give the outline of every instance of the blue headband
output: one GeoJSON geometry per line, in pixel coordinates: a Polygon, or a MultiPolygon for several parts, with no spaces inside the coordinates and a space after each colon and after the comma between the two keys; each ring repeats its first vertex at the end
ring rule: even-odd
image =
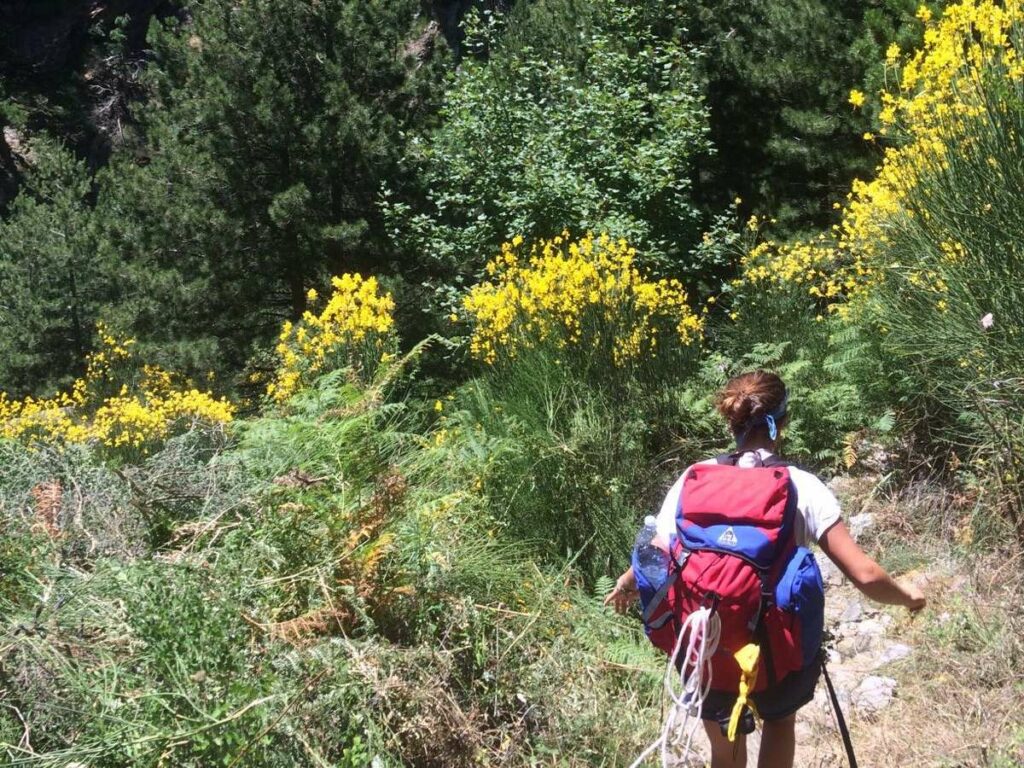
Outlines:
{"type": "Polygon", "coordinates": [[[741,433],[737,433],[737,446],[745,441],[746,437],[753,428],[763,423],[767,425],[769,436],[772,441],[776,440],[778,435],[778,428],[777,423],[783,421],[787,413],[788,397],[788,390],[785,390],[783,399],[777,407],[767,414],[763,416],[756,417],[748,421],[741,433]]]}

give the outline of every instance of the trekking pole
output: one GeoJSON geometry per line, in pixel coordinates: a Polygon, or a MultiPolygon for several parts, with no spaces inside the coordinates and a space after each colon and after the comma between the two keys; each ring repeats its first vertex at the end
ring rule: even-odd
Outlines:
{"type": "Polygon", "coordinates": [[[857,763],[849,730],[833,685],[828,673],[824,653],[822,655],[822,668],[828,692],[831,700],[832,706],[843,741],[849,762],[850,768],[857,768],[857,763]]]}

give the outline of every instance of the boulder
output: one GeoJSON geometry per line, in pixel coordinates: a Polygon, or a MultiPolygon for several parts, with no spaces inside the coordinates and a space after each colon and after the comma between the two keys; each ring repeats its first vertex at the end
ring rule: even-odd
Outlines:
{"type": "Polygon", "coordinates": [[[912,653],[912,648],[906,644],[900,643],[890,643],[883,648],[876,658],[871,669],[877,669],[883,666],[908,658],[912,653]]]}
{"type": "Polygon", "coordinates": [[[839,619],[840,623],[850,623],[859,621],[862,617],[864,612],[862,604],[859,600],[852,600],[846,607],[839,619]]]}
{"type": "Polygon", "coordinates": [[[875,514],[868,512],[865,512],[851,516],[848,521],[850,533],[854,540],[859,541],[867,531],[868,531],[875,525],[875,514]]]}
{"type": "Polygon", "coordinates": [[[894,678],[873,675],[864,678],[851,695],[851,702],[855,711],[865,714],[871,714],[879,712],[889,706],[895,694],[897,683],[894,678]]]}

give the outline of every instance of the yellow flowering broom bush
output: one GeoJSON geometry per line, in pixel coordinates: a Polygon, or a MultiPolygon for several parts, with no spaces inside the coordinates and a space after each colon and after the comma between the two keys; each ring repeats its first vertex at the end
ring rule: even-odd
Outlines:
{"type": "MultiPolygon", "coordinates": [[[[276,349],[279,364],[274,380],[267,385],[266,394],[281,404],[318,374],[341,366],[353,366],[365,378],[371,376],[382,356],[394,352],[396,345],[394,330],[394,300],[390,293],[382,291],[376,278],[347,273],[332,279],[333,293],[318,315],[307,310],[297,324],[287,321],[283,324],[276,349]]],[[[311,303],[317,300],[317,293],[311,289],[307,298],[311,303]]]]}
{"type": "Polygon", "coordinates": [[[489,365],[514,360],[520,350],[548,345],[558,350],[578,349],[618,367],[694,344],[700,338],[704,321],[690,309],[687,293],[676,279],[649,280],[642,275],[635,263],[636,252],[625,240],[588,234],[575,240],[567,233],[525,246],[521,236],[503,245],[500,254],[487,265],[487,273],[495,279],[473,287],[464,300],[464,308],[473,322],[471,353],[489,365]]]}
{"type": "MultiPolygon", "coordinates": [[[[1024,543],[1024,344],[1024,287],[1024,210],[1019,199],[1024,180],[1024,6],[1022,1],[962,0],[934,16],[923,6],[917,17],[926,25],[921,48],[904,56],[896,47],[886,52],[886,63],[896,87],[879,95],[879,137],[891,142],[873,179],[853,183],[834,230],[814,240],[793,244],[762,243],[748,252],[734,290],[745,299],[778,305],[777,294],[796,295],[827,305],[840,317],[829,329],[835,336],[855,339],[839,355],[845,373],[882,405],[892,405],[926,423],[935,449],[975,461],[971,472],[999,496],[989,507],[1004,509],[1024,543]],[[864,376],[851,373],[853,363],[863,366],[864,376]]],[[[854,91],[849,101],[857,109],[868,97],[854,91]]]]}
{"type": "Polygon", "coordinates": [[[197,422],[216,424],[231,421],[235,409],[227,400],[193,388],[173,374],[155,366],[142,366],[140,375],[135,375],[139,368],[133,349],[134,340],[117,338],[100,325],[100,348],[88,356],[85,374],[74,382],[70,390],[48,398],[13,399],[0,391],[0,438],[16,439],[31,443],[94,443],[109,449],[125,449],[147,452],[178,430],[197,422]]]}
{"type": "MultiPolygon", "coordinates": [[[[899,86],[895,92],[881,92],[880,135],[892,138],[895,144],[886,148],[874,180],[854,182],[842,209],[841,220],[830,233],[811,241],[787,244],[765,241],[749,252],[742,262],[742,275],[733,287],[741,291],[759,287],[798,287],[843,314],[876,282],[892,278],[905,281],[928,294],[934,307],[949,306],[943,296],[948,287],[935,270],[905,259],[893,262],[890,243],[920,218],[919,226],[940,228],[946,223],[932,221],[923,197],[934,193],[921,180],[949,171],[952,154],[961,156],[977,148],[979,121],[991,120],[997,111],[1018,99],[1024,67],[1018,53],[1024,12],[1020,0],[998,3],[988,0],[967,0],[948,7],[936,21],[923,5],[917,16],[926,26],[923,46],[901,64],[899,48],[891,45],[885,60],[899,86]],[[1018,92],[996,96],[1007,85],[1018,92]]],[[[964,254],[964,246],[951,231],[936,242],[938,253],[954,259],[964,254]]],[[[990,161],[993,183],[1006,183],[994,156],[990,161]]],[[[865,94],[854,89],[849,100],[854,109],[865,104],[865,94]]]]}

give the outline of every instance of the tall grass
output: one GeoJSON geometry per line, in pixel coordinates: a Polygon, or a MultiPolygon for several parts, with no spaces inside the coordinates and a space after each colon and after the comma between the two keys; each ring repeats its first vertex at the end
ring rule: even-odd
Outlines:
{"type": "Polygon", "coordinates": [[[523,766],[557,759],[567,765],[620,764],[654,734],[652,654],[635,628],[601,609],[598,595],[581,589],[574,565],[531,559],[535,549],[508,526],[508,505],[489,491],[487,478],[503,456],[519,450],[515,436],[491,433],[450,402],[444,421],[424,404],[391,399],[386,387],[359,389],[342,373],[328,376],[281,409],[242,425],[228,443],[210,451],[206,440],[185,435],[142,465],[112,472],[84,449],[64,457],[5,445],[3,516],[11,536],[0,553],[10,576],[0,597],[6,641],[0,652],[4,707],[0,710],[0,747],[7,765],[180,766],[390,765],[467,766],[487,762],[523,766]],[[112,518],[134,510],[133,525],[109,533],[103,549],[64,548],[77,538],[74,512],[80,503],[112,518]],[[31,488],[56,475],[73,492],[60,495],[53,530],[38,524],[31,488]]]}

